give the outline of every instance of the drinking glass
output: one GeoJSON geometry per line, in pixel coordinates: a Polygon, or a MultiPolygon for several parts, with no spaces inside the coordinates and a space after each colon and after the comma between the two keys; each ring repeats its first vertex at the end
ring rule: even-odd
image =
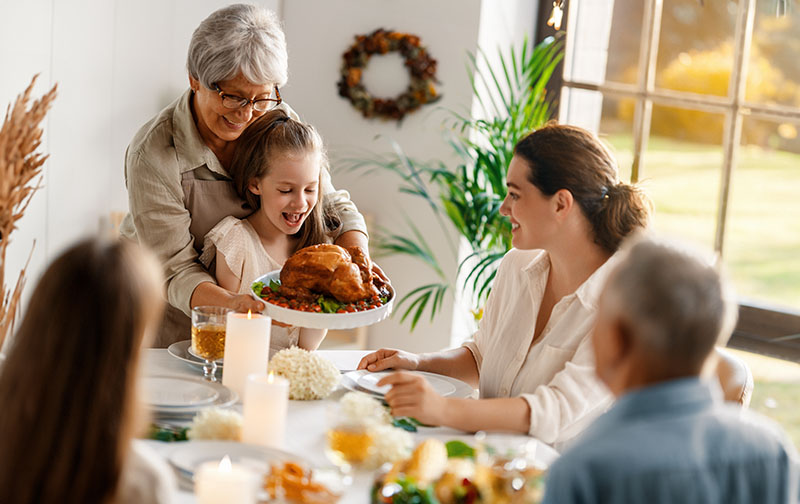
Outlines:
{"type": "Polygon", "coordinates": [[[212,382],[217,382],[216,373],[217,367],[216,360],[223,358],[225,343],[226,319],[227,313],[231,311],[227,308],[214,306],[199,306],[192,309],[191,345],[193,353],[204,360],[203,370],[205,380],[212,382]]]}
{"type": "Polygon", "coordinates": [[[360,418],[355,418],[342,412],[338,404],[328,406],[327,412],[328,428],[326,435],[326,445],[325,452],[328,459],[337,466],[346,476],[353,467],[362,467],[368,462],[373,450],[373,434],[370,421],[360,418]]]}

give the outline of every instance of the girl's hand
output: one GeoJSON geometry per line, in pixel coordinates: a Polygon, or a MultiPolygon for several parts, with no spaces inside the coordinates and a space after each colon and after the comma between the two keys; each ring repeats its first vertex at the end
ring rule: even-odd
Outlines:
{"type": "Polygon", "coordinates": [[[419,356],[415,354],[394,349],[381,349],[363,357],[358,364],[357,369],[365,369],[371,372],[375,372],[390,368],[401,369],[416,370],[419,365],[419,356]]]}
{"type": "Polygon", "coordinates": [[[386,376],[377,383],[378,386],[391,385],[391,389],[385,394],[384,398],[391,408],[391,414],[396,417],[412,417],[427,425],[446,425],[447,399],[436,393],[424,377],[400,371],[386,376]]]}

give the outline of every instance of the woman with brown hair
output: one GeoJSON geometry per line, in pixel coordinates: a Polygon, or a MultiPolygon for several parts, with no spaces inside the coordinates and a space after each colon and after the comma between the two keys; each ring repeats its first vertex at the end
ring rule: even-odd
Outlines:
{"type": "Polygon", "coordinates": [[[0,486],[4,503],[166,503],[172,500],[174,477],[156,456],[149,457],[146,447],[130,443],[139,426],[136,409],[138,366],[141,348],[149,342],[160,321],[163,308],[163,279],[158,261],[129,242],[108,242],[89,238],[74,245],[51,264],[36,287],[0,375],[0,399],[4,412],[0,417],[0,486]]]}
{"type": "Polygon", "coordinates": [[[480,387],[481,400],[477,401],[438,396],[421,376],[399,372],[384,378],[379,384],[394,386],[385,396],[395,416],[412,416],[425,423],[450,426],[468,431],[497,430],[526,433],[549,443],[562,442],[574,436],[607,406],[612,396],[595,376],[590,337],[599,293],[615,259],[622,238],[647,225],[651,205],[636,187],[620,182],[614,158],[596,137],[580,127],[549,125],[529,134],[517,143],[507,174],[508,192],[500,211],[511,220],[513,249],[502,260],[477,333],[460,348],[420,355],[385,348],[364,357],[358,367],[372,372],[389,368],[428,371],[448,375],[480,387]]]}
{"type": "MultiPolygon", "coordinates": [[[[233,216],[225,217],[206,235],[200,261],[215,274],[218,285],[234,293],[245,294],[250,292],[252,282],[264,273],[282,268],[288,257],[301,248],[321,243],[331,243],[335,233],[341,225],[336,211],[325,203],[328,199],[321,190],[322,182],[327,175],[327,159],[321,137],[313,126],[290,117],[285,111],[279,109],[267,112],[253,123],[239,138],[229,171],[238,197],[247,202],[254,212],[242,220],[233,216]]],[[[270,345],[272,353],[296,345],[308,350],[315,350],[326,334],[325,330],[272,325],[270,345]]]]}

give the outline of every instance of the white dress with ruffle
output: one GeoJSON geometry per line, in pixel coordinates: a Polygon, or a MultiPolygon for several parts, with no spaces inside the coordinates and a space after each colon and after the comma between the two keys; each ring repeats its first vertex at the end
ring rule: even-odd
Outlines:
{"type": "MultiPolygon", "coordinates": [[[[217,249],[222,253],[229,268],[240,281],[239,293],[250,293],[252,282],[261,275],[282,268],[282,264],[273,259],[264,248],[256,231],[247,220],[228,216],[221,221],[210,231],[205,235],[203,251],[199,259],[211,272],[217,249]]],[[[295,327],[288,328],[271,325],[270,358],[276,351],[298,345],[299,328],[295,327]]]]}

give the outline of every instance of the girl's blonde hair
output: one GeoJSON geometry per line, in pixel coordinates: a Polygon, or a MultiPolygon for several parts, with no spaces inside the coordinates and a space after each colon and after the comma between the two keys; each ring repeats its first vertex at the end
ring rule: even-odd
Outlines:
{"type": "Polygon", "coordinates": [[[341,226],[338,214],[328,203],[322,188],[323,172],[328,169],[328,162],[321,136],[312,125],[292,119],[284,110],[277,109],[268,112],[252,123],[238,139],[229,172],[233,180],[235,189],[240,198],[244,199],[253,210],[260,209],[260,197],[249,190],[251,182],[262,178],[268,174],[275,159],[280,156],[291,155],[304,155],[311,152],[319,152],[321,161],[317,203],[296,235],[299,239],[296,250],[314,244],[331,242],[334,233],[341,226]]]}
{"type": "Polygon", "coordinates": [[[140,348],[148,342],[160,321],[163,308],[163,277],[157,259],[131,242],[87,239],[71,247],[49,266],[36,287],[0,375],[0,401],[6,412],[0,416],[0,482],[7,503],[56,502],[62,501],[104,503],[113,502],[132,436],[137,428],[136,385],[140,348]]]}

